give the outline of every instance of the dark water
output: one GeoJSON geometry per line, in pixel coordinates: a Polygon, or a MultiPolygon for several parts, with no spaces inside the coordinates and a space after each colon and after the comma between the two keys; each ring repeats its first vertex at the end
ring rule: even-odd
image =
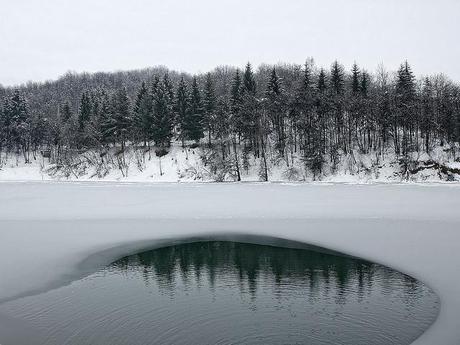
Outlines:
{"type": "Polygon", "coordinates": [[[438,310],[438,298],[427,286],[401,273],[379,265],[352,258],[303,249],[291,249],[261,245],[216,241],[182,244],[146,252],[121,259],[93,275],[64,287],[40,295],[10,302],[0,307],[1,312],[24,320],[38,332],[32,343],[55,344],[95,344],[99,345],[134,344],[327,344],[372,345],[410,344],[435,320],[438,310]]]}

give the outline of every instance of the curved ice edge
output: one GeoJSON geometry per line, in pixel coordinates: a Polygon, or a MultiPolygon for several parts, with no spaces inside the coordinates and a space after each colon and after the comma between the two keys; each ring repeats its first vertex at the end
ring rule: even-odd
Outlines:
{"type": "Polygon", "coordinates": [[[179,244],[183,244],[202,241],[230,241],[254,244],[267,245],[297,249],[309,249],[324,253],[363,259],[337,251],[299,241],[270,236],[260,235],[254,235],[237,232],[228,232],[218,234],[200,233],[149,240],[139,240],[120,242],[117,244],[87,252],[79,263],[70,268],[68,273],[60,276],[39,288],[31,289],[22,293],[13,295],[5,298],[0,298],[0,305],[12,301],[22,298],[30,297],[69,285],[76,281],[84,278],[98,271],[108,265],[126,256],[132,255],[141,252],[179,244]]]}
{"type": "MultiPolygon", "coordinates": [[[[285,238],[262,235],[255,235],[238,232],[227,232],[229,233],[209,234],[209,233],[172,237],[159,239],[130,241],[116,244],[117,245],[87,253],[88,255],[73,268],[72,272],[61,277],[43,287],[25,292],[21,294],[4,299],[0,299],[0,305],[7,302],[22,298],[34,296],[67,286],[96,272],[110,264],[122,258],[142,252],[175,245],[206,241],[227,241],[261,245],[266,245],[287,248],[313,250],[321,253],[352,258],[371,262],[381,266],[390,268],[389,266],[366,258],[348,254],[344,252],[326,248],[323,246],[285,238]]],[[[6,321],[10,325],[9,335],[19,329],[29,330],[24,334],[26,337],[34,331],[29,325],[20,320],[16,320],[4,315],[0,314],[0,322],[6,321]]],[[[420,282],[429,288],[437,296],[439,303],[436,317],[433,321],[419,336],[415,341],[419,338],[435,323],[439,316],[441,308],[441,302],[438,293],[428,284],[421,279],[415,277],[401,270],[395,268],[391,268],[420,282]]]]}

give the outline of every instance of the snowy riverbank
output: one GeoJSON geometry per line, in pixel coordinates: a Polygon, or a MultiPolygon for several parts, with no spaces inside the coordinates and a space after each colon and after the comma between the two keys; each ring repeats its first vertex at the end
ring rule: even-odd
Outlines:
{"type": "Polygon", "coordinates": [[[316,185],[300,184],[179,184],[53,183],[0,183],[0,302],[59,286],[74,280],[121,255],[161,240],[200,235],[245,234],[272,236],[309,243],[355,255],[393,267],[426,283],[438,294],[441,300],[440,314],[435,324],[414,344],[423,345],[441,344],[457,345],[460,340],[460,302],[458,273],[460,258],[460,186],[455,184],[435,185],[355,185],[333,184],[316,185]],[[114,251],[106,251],[104,256],[93,255],[114,247],[119,248],[114,251]]]}
{"type": "MultiPolygon", "coordinates": [[[[31,154],[27,164],[21,155],[2,153],[0,157],[0,181],[100,181],[123,182],[209,182],[234,181],[238,178],[235,170],[237,165],[242,182],[256,182],[261,180],[261,159],[244,153],[242,147],[238,149],[238,165],[231,155],[224,161],[219,161],[205,145],[197,147],[184,147],[176,141],[169,149],[168,153],[160,158],[156,156],[154,147],[150,151],[127,149],[121,160],[119,149],[113,148],[107,151],[87,151],[70,155],[66,159],[62,158],[59,164],[52,159],[42,157],[41,153],[31,154]]],[[[395,156],[393,149],[387,149],[383,155],[372,152],[364,154],[356,150],[350,153],[339,155],[334,164],[326,155],[321,174],[315,175],[305,167],[305,161],[299,152],[290,154],[288,159],[279,157],[274,151],[267,160],[268,178],[270,182],[309,182],[316,181],[340,183],[372,183],[427,182],[433,183],[450,181],[460,182],[460,157],[449,147],[436,146],[429,154],[422,152],[414,152],[405,159],[395,156]]]]}

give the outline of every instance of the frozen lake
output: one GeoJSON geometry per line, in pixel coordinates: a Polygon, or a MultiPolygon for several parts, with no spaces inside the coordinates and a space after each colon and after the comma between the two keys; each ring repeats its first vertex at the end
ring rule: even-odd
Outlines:
{"type": "MultiPolygon", "coordinates": [[[[94,273],[120,257],[154,246],[167,245],[178,238],[221,235],[231,237],[237,234],[265,235],[313,244],[340,251],[392,267],[425,283],[439,296],[441,304],[438,320],[413,344],[448,344],[457,345],[460,339],[460,299],[458,295],[460,251],[460,188],[454,185],[300,185],[278,184],[157,184],[65,183],[0,183],[0,277],[0,309],[18,298],[57,288],[94,273]]],[[[0,341],[5,345],[14,335],[14,327],[1,325],[14,325],[13,315],[5,314],[0,316],[0,341]]],[[[34,333],[33,322],[29,332],[21,332],[27,344],[27,336],[34,333]]]]}

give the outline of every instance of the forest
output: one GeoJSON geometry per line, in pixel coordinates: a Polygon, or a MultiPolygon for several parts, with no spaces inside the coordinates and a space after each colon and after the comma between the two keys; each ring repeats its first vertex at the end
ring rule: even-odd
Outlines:
{"type": "MultiPolygon", "coordinates": [[[[416,78],[408,61],[403,62],[397,71],[389,72],[382,65],[372,74],[355,64],[348,70],[336,60],[328,69],[316,66],[312,58],[302,66],[293,64],[261,65],[255,70],[249,62],[243,69],[227,66],[217,67],[212,72],[195,75],[173,71],[160,67],[124,72],[67,74],[55,81],[0,88],[0,165],[10,157],[21,157],[26,164],[39,157],[47,157],[56,170],[72,170],[83,157],[99,168],[96,176],[103,177],[109,161],[126,176],[129,170],[128,154],[134,155],[140,170],[148,160],[167,155],[172,145],[200,150],[202,163],[213,175],[214,180],[242,180],[241,175],[256,163],[260,181],[269,181],[272,167],[281,164],[286,167],[286,174],[295,178],[300,171],[315,180],[334,171],[342,158],[360,154],[371,154],[377,163],[390,153],[400,166],[402,175],[424,168],[414,161],[414,154],[429,153],[440,146],[457,162],[460,139],[460,86],[442,74],[416,78]]],[[[424,163],[451,173],[460,173],[432,161],[424,163]]]]}

